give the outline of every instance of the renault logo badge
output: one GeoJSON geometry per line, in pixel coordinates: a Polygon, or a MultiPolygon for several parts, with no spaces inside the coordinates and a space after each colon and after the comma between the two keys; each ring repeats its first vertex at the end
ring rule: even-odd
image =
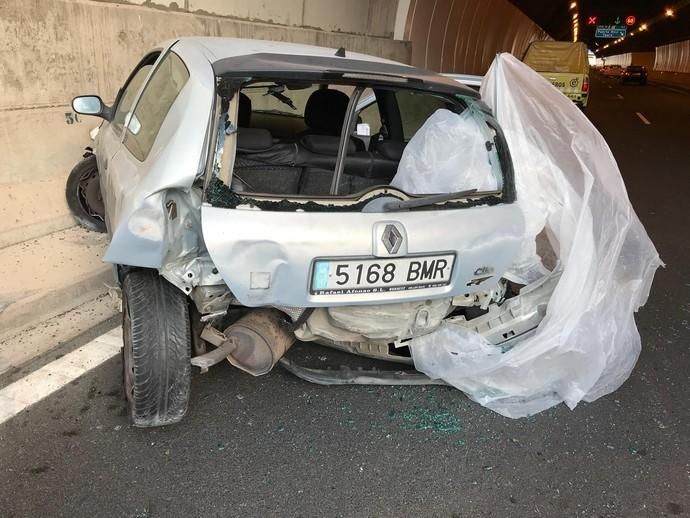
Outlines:
{"type": "Polygon", "coordinates": [[[400,248],[403,241],[403,237],[399,230],[395,226],[391,224],[387,224],[382,234],[382,241],[385,247],[389,254],[396,254],[400,248]]]}

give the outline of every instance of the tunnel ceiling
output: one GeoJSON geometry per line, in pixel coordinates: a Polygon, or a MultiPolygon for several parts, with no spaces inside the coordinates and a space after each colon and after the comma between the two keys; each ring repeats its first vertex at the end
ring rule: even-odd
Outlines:
{"type": "Polygon", "coordinates": [[[690,39],[690,0],[677,1],[639,0],[577,0],[575,9],[569,8],[573,0],[555,0],[547,2],[543,0],[509,0],[517,7],[539,25],[556,40],[573,41],[573,13],[577,12],[579,21],[579,35],[578,40],[586,43],[591,50],[598,50],[597,55],[604,56],[628,52],[653,51],[658,46],[682,40],[690,39]],[[608,25],[614,23],[619,16],[622,20],[631,15],[636,17],[636,23],[628,30],[635,32],[634,36],[628,36],[622,42],[615,44],[613,39],[595,39],[595,26],[587,24],[589,16],[596,16],[598,24],[608,25]],[[673,9],[674,14],[671,18],[664,14],[667,8],[673,9]],[[638,31],[642,23],[649,25],[646,31],[638,31]],[[609,48],[603,49],[604,44],[609,44],[609,48]]]}

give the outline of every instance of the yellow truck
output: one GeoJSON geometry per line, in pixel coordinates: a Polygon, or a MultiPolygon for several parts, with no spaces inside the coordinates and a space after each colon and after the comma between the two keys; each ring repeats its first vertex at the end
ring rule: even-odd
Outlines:
{"type": "Polygon", "coordinates": [[[586,45],[582,42],[534,41],[528,48],[523,58],[523,62],[539,73],[580,107],[585,108],[588,102],[589,86],[589,65],[586,45]]]}

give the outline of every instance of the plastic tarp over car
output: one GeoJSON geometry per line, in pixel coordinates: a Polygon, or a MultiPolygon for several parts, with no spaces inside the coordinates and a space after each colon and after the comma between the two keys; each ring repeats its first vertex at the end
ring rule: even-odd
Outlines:
{"type": "Polygon", "coordinates": [[[475,188],[479,191],[493,191],[498,189],[498,177],[493,172],[486,146],[487,138],[482,132],[477,122],[467,109],[463,114],[457,114],[445,109],[439,109],[432,114],[413,136],[403,152],[396,174],[390,184],[408,193],[427,194],[462,191],[475,188]]]}
{"type": "Polygon", "coordinates": [[[471,399],[511,419],[531,415],[564,401],[572,409],[581,401],[592,401],[617,389],[629,376],[640,353],[641,343],[633,313],[646,302],[656,268],[662,264],[653,245],[629,201],[617,164],[605,140],[578,108],[536,72],[507,53],[497,56],[482,84],[481,93],[503,128],[514,162],[518,200],[526,219],[525,245],[521,256],[507,276],[535,283],[543,273],[534,238],[545,233],[558,258],[561,275],[536,332],[517,342],[505,352],[465,325],[447,322],[432,333],[412,340],[410,347],[416,368],[434,379],[441,379],[465,392],[471,399]]]}

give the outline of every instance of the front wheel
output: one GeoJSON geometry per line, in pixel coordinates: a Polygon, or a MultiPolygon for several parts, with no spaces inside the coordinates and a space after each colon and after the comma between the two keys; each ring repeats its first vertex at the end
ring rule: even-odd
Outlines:
{"type": "Polygon", "coordinates": [[[123,382],[130,423],[138,427],[152,427],[172,424],[181,420],[187,409],[190,391],[191,365],[190,361],[191,333],[187,296],[152,270],[133,270],[126,275],[122,286],[123,308],[123,382]]]}
{"type": "Polygon", "coordinates": [[[100,190],[98,169],[95,155],[87,154],[71,171],[66,184],[66,200],[76,222],[86,229],[102,233],[106,232],[105,215],[105,209],[100,190]]]}

